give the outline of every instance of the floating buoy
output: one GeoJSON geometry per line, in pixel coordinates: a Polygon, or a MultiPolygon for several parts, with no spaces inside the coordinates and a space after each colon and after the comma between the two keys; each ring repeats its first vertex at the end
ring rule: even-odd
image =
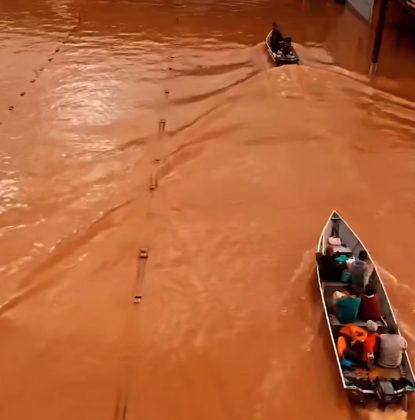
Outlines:
{"type": "Polygon", "coordinates": [[[154,175],[152,175],[150,181],[149,190],[151,191],[155,191],[153,190],[157,189],[158,184],[157,177],[154,175]]]}
{"type": "Polygon", "coordinates": [[[136,295],[135,297],[134,295],[134,299],[133,303],[136,304],[140,303],[142,299],[142,296],[138,295],[136,295]]]}
{"type": "Polygon", "coordinates": [[[139,258],[148,258],[148,248],[141,248],[139,254],[139,258]]]}

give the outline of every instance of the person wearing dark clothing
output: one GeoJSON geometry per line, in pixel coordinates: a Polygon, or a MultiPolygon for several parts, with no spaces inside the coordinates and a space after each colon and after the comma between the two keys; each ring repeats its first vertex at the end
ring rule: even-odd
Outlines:
{"type": "Polygon", "coordinates": [[[274,22],[272,25],[273,30],[272,28],[271,40],[270,38],[271,49],[275,52],[279,50],[281,46],[282,40],[283,42],[283,37],[281,33],[278,28],[278,27],[274,22]]]}
{"type": "Polygon", "coordinates": [[[363,356],[363,343],[359,341],[356,341],[355,343],[351,345],[351,347],[345,350],[344,353],[344,357],[350,360],[356,364],[358,366],[362,368],[366,368],[366,363],[363,359],[362,354],[363,356]]]}
{"type": "Polygon", "coordinates": [[[380,295],[376,291],[374,287],[368,284],[365,289],[364,295],[362,296],[362,300],[360,312],[360,318],[365,321],[371,320],[374,321],[379,321],[382,315],[381,312],[381,308],[380,295]]]}
{"type": "Polygon", "coordinates": [[[322,280],[329,281],[341,281],[342,271],[347,268],[347,263],[341,263],[336,261],[334,256],[333,247],[329,245],[326,249],[326,254],[318,253],[316,255],[316,260],[318,264],[320,276],[321,276],[322,280]]]}

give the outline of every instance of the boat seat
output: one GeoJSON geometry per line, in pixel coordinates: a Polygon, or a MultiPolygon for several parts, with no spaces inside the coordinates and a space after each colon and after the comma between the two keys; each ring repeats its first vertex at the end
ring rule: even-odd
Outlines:
{"type": "MultiPolygon", "coordinates": [[[[337,316],[333,314],[329,314],[329,318],[331,326],[341,326],[345,325],[338,320],[337,316]]],[[[365,321],[358,319],[352,324],[362,327],[366,327],[366,321],[365,321]]],[[[383,317],[380,320],[376,322],[379,328],[380,327],[387,327],[387,324],[383,317]]]]}
{"type": "Polygon", "coordinates": [[[352,253],[352,251],[349,247],[341,245],[332,245],[334,253],[339,253],[349,255],[353,254],[352,253]]]}
{"type": "Polygon", "coordinates": [[[350,284],[346,282],[339,281],[339,282],[324,281],[323,284],[326,289],[326,287],[337,288],[343,288],[349,286],[350,286],[350,284]]]}

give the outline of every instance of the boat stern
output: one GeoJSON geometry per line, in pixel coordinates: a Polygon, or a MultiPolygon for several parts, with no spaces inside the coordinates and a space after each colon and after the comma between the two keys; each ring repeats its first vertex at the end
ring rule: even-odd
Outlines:
{"type": "Polygon", "coordinates": [[[403,410],[407,411],[408,397],[410,393],[415,392],[415,384],[408,384],[404,386],[400,385],[397,381],[392,381],[388,379],[378,379],[372,384],[371,389],[363,388],[353,385],[346,388],[348,392],[349,398],[353,403],[361,404],[365,404],[370,401],[377,400],[380,408],[384,409],[388,406],[394,406],[399,405],[403,410]]]}
{"type": "Polygon", "coordinates": [[[379,401],[383,405],[389,405],[397,402],[403,396],[404,392],[395,392],[394,388],[392,384],[389,380],[379,380],[377,384],[376,391],[376,395],[379,401]]]}

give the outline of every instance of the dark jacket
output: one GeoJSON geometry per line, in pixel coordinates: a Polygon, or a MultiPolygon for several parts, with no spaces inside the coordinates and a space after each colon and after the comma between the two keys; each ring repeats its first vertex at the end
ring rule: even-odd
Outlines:
{"type": "Polygon", "coordinates": [[[322,280],[329,281],[341,281],[342,271],[347,268],[347,264],[337,262],[333,256],[321,254],[322,253],[317,253],[316,258],[319,268],[319,272],[322,280]]]}
{"type": "Polygon", "coordinates": [[[283,37],[281,33],[278,29],[273,29],[272,32],[270,42],[272,47],[276,49],[278,49],[280,45],[280,42],[283,41],[283,37]]]}

